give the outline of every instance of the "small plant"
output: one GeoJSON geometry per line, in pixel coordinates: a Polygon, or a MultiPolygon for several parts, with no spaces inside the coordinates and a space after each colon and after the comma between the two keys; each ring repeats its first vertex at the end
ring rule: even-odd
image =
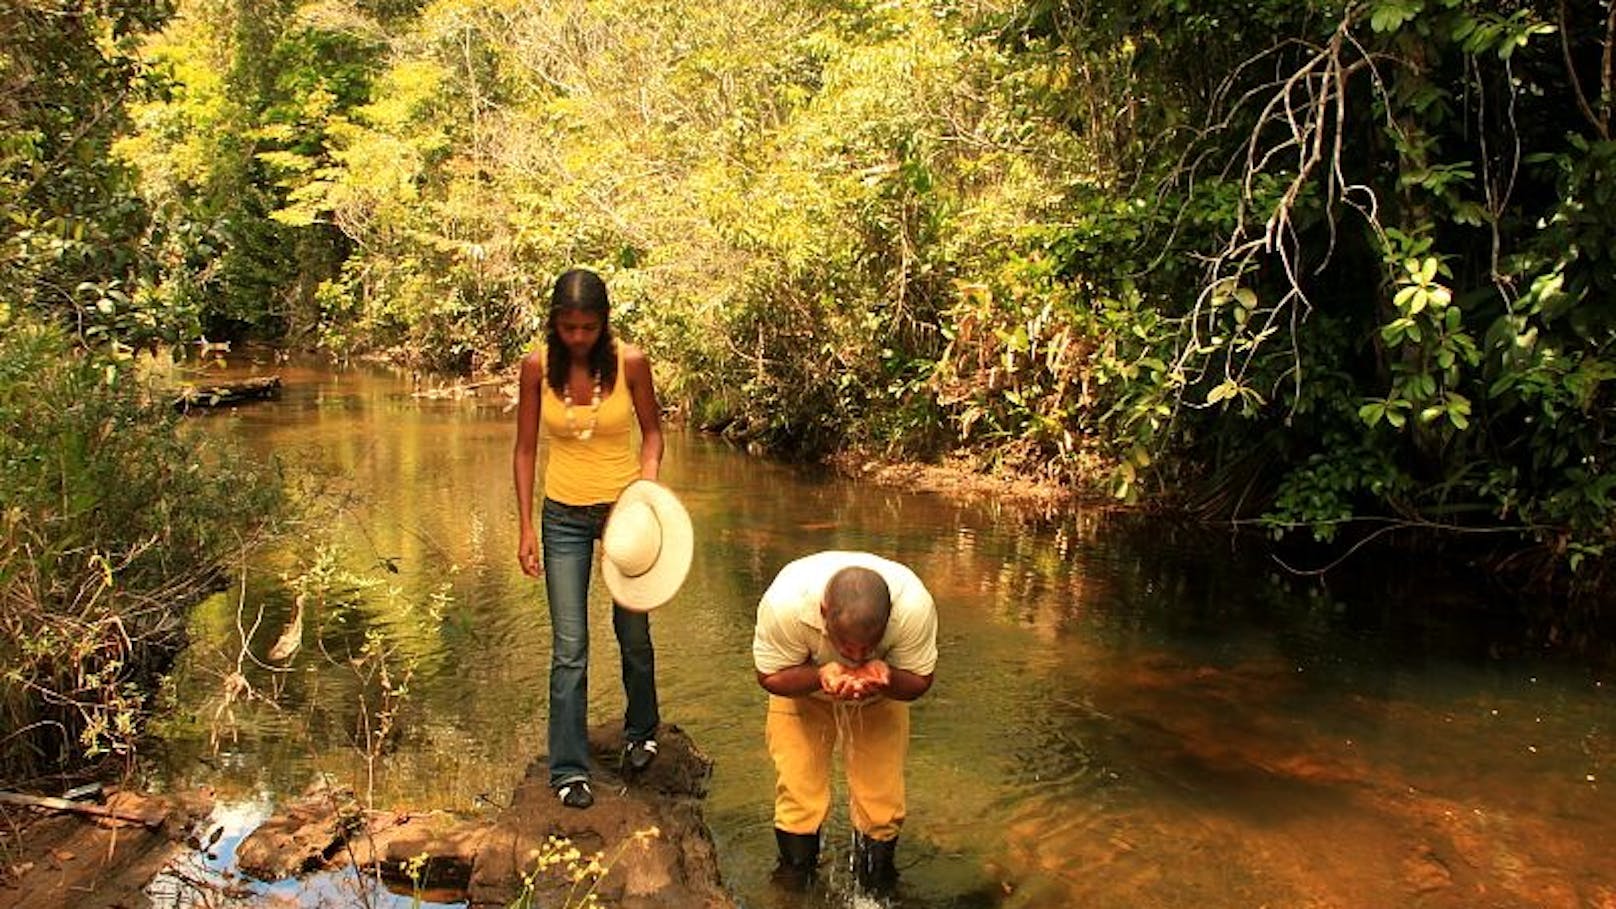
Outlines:
{"type": "Polygon", "coordinates": [[[423,900],[422,894],[424,889],[426,867],[430,859],[430,855],[423,851],[405,863],[403,870],[411,882],[412,890],[411,901],[412,907],[419,907],[423,900]]]}
{"type": "Polygon", "coordinates": [[[635,832],[621,844],[610,860],[604,861],[604,851],[586,855],[569,839],[552,835],[538,848],[529,852],[534,867],[524,876],[522,891],[507,909],[536,909],[535,896],[543,878],[548,875],[570,885],[558,909],[591,909],[602,905],[597,889],[600,882],[622,857],[630,846],[648,847],[650,841],[660,836],[660,829],[655,825],[635,832]]]}

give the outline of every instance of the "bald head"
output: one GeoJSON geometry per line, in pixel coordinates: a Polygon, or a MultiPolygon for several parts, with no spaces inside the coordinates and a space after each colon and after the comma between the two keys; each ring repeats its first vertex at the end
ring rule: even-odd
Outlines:
{"type": "Polygon", "coordinates": [[[840,642],[873,646],[879,642],[885,631],[891,613],[891,595],[886,583],[879,573],[868,568],[854,566],[844,568],[833,574],[826,586],[823,606],[827,629],[833,638],[840,642]]]}

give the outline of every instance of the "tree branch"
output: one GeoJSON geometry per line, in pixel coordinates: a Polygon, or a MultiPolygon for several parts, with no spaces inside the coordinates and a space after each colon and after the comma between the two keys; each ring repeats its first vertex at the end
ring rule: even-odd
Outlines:
{"type": "Polygon", "coordinates": [[[1616,3],[1611,3],[1607,19],[1605,36],[1603,41],[1602,80],[1599,125],[1602,135],[1608,139],[1611,110],[1616,94],[1616,3]]]}
{"type": "Polygon", "coordinates": [[[1612,30],[1616,30],[1616,3],[1611,6],[1611,17],[1604,42],[1604,52],[1602,64],[1602,87],[1600,106],[1603,114],[1596,114],[1588,101],[1577,74],[1569,43],[1567,5],[1566,0],[1560,0],[1558,7],[1558,29],[1563,57],[1577,106],[1602,139],[1609,140],[1608,115],[1612,86],[1612,30]]]}

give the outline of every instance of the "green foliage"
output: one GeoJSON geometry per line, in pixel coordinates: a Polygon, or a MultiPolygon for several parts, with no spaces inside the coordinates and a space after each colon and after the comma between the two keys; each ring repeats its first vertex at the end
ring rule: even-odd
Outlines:
{"type": "Polygon", "coordinates": [[[1117,110],[1136,97],[1157,99],[1156,124],[1208,124],[1195,132],[1163,132],[1155,146],[1077,121],[1097,148],[1142,150],[1134,180],[1071,200],[1069,225],[1057,230],[1062,275],[1094,310],[1093,433],[1114,464],[1114,491],[1136,493],[1141,477],[1239,518],[1258,514],[1280,536],[1297,527],[1329,541],[1366,519],[1457,529],[1510,526],[1576,565],[1608,547],[1613,530],[1608,457],[1612,362],[1610,205],[1609,99],[1583,95],[1614,39],[1592,10],[1499,9],[1483,3],[1381,1],[1354,5],[1149,3],[1120,10],[1031,3],[1008,31],[1026,52],[1068,54],[1074,78],[1057,96],[1104,92],[1117,110]]]}
{"type": "Polygon", "coordinates": [[[168,5],[134,0],[90,3],[73,0],[14,0],[0,9],[0,289],[0,310],[29,312],[99,341],[116,338],[135,344],[166,336],[185,321],[185,313],[169,310],[144,297],[139,288],[148,262],[141,244],[148,216],[133,187],[132,175],[108,151],[126,122],[124,100],[141,76],[135,52],[140,35],[163,21],[168,5]]]}
{"type": "Polygon", "coordinates": [[[297,10],[266,1],[255,20],[194,0],[198,11],[155,46],[174,83],[129,146],[154,200],[183,200],[163,239],[171,265],[157,297],[174,311],[269,313],[268,296],[336,351],[388,347],[433,365],[480,370],[508,363],[538,335],[552,275],[580,263],[610,274],[619,330],[653,351],[668,400],[736,439],[804,457],[851,448],[914,458],[954,454],[1139,501],[1178,497],[1215,514],[1346,541],[1365,520],[1459,529],[1508,527],[1579,564],[1609,546],[1612,196],[1608,21],[1592,5],[1492,4],[1471,0],[1147,0],[1135,3],[820,3],[444,0],[419,7],[332,3],[297,10]]]}
{"type": "Polygon", "coordinates": [[[316,287],[339,270],[348,249],[346,237],[329,225],[271,217],[329,160],[329,121],[367,100],[382,44],[369,23],[340,15],[331,7],[296,8],[294,3],[270,0],[226,4],[203,0],[183,0],[176,22],[145,46],[143,57],[152,74],[148,90],[132,110],[138,130],[117,143],[117,155],[140,172],[142,193],[157,213],[150,240],[158,256],[146,292],[152,300],[193,313],[193,331],[216,337],[312,335],[317,321],[316,287]]]}
{"type": "Polygon", "coordinates": [[[0,773],[35,771],[111,751],[129,758],[143,723],[145,692],[178,645],[185,610],[219,580],[221,571],[255,541],[279,508],[278,479],[271,470],[184,434],[171,404],[147,399],[127,362],[75,351],[59,330],[15,319],[0,334],[0,461],[0,624],[5,625],[0,646],[0,702],[5,728],[16,731],[0,745],[0,773]]]}

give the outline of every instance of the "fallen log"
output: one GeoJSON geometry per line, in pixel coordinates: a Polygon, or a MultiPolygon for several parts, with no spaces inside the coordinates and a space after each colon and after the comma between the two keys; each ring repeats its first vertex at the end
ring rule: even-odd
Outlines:
{"type": "Polygon", "coordinates": [[[77,802],[62,798],[5,791],[0,791],[0,804],[6,804],[87,815],[137,823],[150,828],[161,827],[167,813],[138,812],[121,810],[97,803],[77,802]]]}
{"type": "Polygon", "coordinates": [[[280,376],[261,376],[238,380],[193,385],[187,384],[180,387],[174,405],[182,410],[188,410],[193,407],[213,407],[230,405],[246,401],[267,399],[278,395],[281,385],[280,376]]]}
{"type": "Polygon", "coordinates": [[[508,376],[495,376],[476,381],[460,382],[446,386],[441,386],[413,391],[410,395],[415,398],[428,399],[462,398],[471,395],[481,388],[511,382],[508,376]]]}

